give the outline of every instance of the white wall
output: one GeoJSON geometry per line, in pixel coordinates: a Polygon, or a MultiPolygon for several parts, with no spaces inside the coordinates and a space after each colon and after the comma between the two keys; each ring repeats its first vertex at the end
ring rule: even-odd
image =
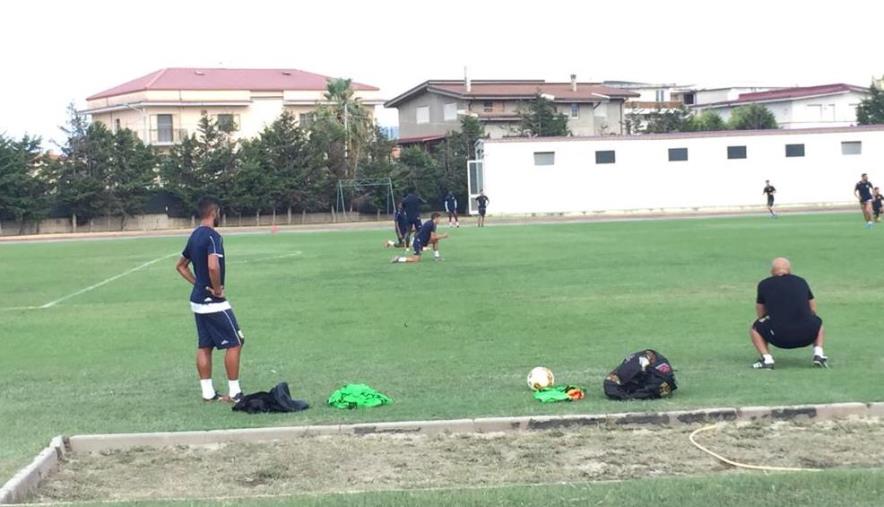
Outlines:
{"type": "MultiPolygon", "coordinates": [[[[856,107],[867,94],[851,92],[841,94],[781,101],[760,103],[772,112],[781,128],[787,129],[833,127],[846,127],[856,125],[856,107]]],[[[715,106],[705,107],[700,104],[699,110],[711,110],[719,113],[724,120],[728,120],[732,111],[735,106],[715,106]]]]}
{"type": "Polygon", "coordinates": [[[854,202],[852,191],[862,172],[868,172],[873,183],[884,179],[884,126],[862,128],[736,134],[718,136],[681,134],[677,135],[508,140],[489,140],[484,143],[484,190],[490,198],[489,214],[570,213],[604,211],[638,211],[693,208],[731,208],[764,204],[762,189],[767,178],[777,189],[777,203],[785,205],[812,204],[848,204],[854,202]],[[535,151],[555,151],[555,165],[534,167],[535,151]],[[862,155],[841,155],[841,141],[862,141],[862,155]],[[688,147],[688,162],[668,162],[668,148],[688,147]],[[616,163],[596,165],[595,150],[616,150],[616,163]],[[785,144],[805,144],[805,157],[785,158],[785,144]],[[727,146],[747,146],[747,159],[727,160],[727,146]]]}

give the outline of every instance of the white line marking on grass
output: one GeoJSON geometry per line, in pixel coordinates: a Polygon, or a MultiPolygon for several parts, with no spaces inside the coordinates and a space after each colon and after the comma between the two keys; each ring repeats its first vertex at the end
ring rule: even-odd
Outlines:
{"type": "Polygon", "coordinates": [[[234,260],[228,262],[225,264],[243,264],[248,263],[263,262],[275,260],[284,259],[299,256],[304,252],[299,251],[295,251],[291,253],[273,256],[258,258],[254,259],[234,260]]]}
{"type": "Polygon", "coordinates": [[[62,302],[100,287],[121,278],[150,266],[163,260],[164,260],[180,254],[176,253],[165,255],[144,263],[136,267],[119,274],[113,276],[95,284],[40,306],[36,308],[43,309],[50,308],[62,302]]]}

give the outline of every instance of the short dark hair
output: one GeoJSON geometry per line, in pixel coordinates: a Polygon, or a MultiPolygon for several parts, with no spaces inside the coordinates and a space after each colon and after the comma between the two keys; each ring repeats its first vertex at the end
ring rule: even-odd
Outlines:
{"type": "Polygon", "coordinates": [[[219,202],[215,199],[207,196],[200,199],[197,206],[199,215],[201,219],[207,218],[213,210],[220,208],[219,202]]]}
{"type": "Polygon", "coordinates": [[[431,216],[431,220],[433,220],[441,216],[442,215],[438,212],[433,212],[431,216]]]}
{"type": "Polygon", "coordinates": [[[862,172],[861,177],[866,177],[867,175],[867,173],[863,173],[862,172]]]}

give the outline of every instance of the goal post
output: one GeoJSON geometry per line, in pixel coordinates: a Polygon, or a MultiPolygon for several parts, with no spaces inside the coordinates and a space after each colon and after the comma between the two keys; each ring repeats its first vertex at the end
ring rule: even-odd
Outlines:
{"type": "Polygon", "coordinates": [[[346,218],[350,210],[349,205],[356,199],[372,198],[377,209],[383,208],[386,215],[391,215],[394,211],[396,206],[392,181],[388,176],[384,178],[360,178],[339,180],[337,186],[335,211],[346,218]]]}

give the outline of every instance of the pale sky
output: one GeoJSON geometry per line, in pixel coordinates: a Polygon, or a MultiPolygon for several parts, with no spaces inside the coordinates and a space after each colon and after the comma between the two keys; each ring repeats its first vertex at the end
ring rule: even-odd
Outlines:
{"type": "MultiPolygon", "coordinates": [[[[721,2],[705,0],[561,1],[557,0],[337,1],[333,2],[193,0],[103,1],[78,0],[2,2],[0,40],[3,51],[0,91],[0,131],[18,137],[25,132],[60,141],[66,105],[72,101],[82,108],[86,96],[164,67],[290,67],[332,76],[348,77],[379,87],[388,99],[429,78],[461,79],[466,64],[473,78],[532,78],[566,82],[573,72],[582,81],[621,80],[706,85],[752,84],[786,86],[843,82],[866,86],[873,75],[884,74],[884,35],[880,23],[884,9],[882,2],[850,0],[823,2],[780,0],[721,2]]],[[[395,122],[395,112],[380,116],[383,123],[395,122]]]]}

